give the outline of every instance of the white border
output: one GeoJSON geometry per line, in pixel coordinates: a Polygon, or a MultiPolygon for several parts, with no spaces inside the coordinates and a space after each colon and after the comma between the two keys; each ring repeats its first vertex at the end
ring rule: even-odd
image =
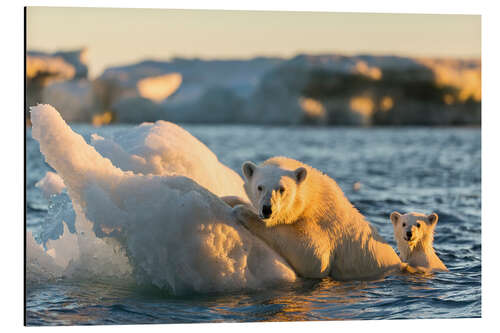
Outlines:
{"type": "Polygon", "coordinates": [[[3,327],[22,329],[23,291],[23,265],[22,242],[23,204],[23,116],[23,37],[23,6],[68,6],[212,9],[264,10],[405,13],[477,14],[482,14],[483,34],[483,57],[482,178],[482,225],[483,243],[482,260],[483,264],[482,309],[482,319],[470,320],[362,321],[295,323],[163,325],[71,327],[58,328],[58,330],[127,331],[147,330],[156,331],[172,330],[245,331],[261,329],[296,331],[311,330],[387,331],[398,330],[406,332],[429,330],[478,331],[494,324],[499,316],[497,307],[499,294],[496,279],[498,273],[499,235],[499,222],[493,213],[500,200],[498,193],[500,164],[499,156],[500,109],[498,99],[499,55],[498,36],[500,18],[494,1],[470,1],[466,3],[450,0],[439,0],[399,1],[395,0],[359,1],[352,0],[339,2],[314,0],[302,1],[223,1],[219,0],[203,1],[152,1],[148,0],[134,1],[37,1],[33,0],[3,5],[0,11],[2,28],[2,59],[3,69],[0,81],[3,110],[1,138],[3,159],[2,170],[4,188],[1,192],[2,214],[2,240],[1,244],[2,262],[2,307],[0,311],[3,327]]]}

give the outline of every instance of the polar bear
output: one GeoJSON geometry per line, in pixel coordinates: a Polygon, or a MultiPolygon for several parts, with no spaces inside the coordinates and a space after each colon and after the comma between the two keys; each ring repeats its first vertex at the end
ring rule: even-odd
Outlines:
{"type": "Polygon", "coordinates": [[[396,211],[390,214],[390,219],[393,225],[395,237],[400,255],[400,259],[408,264],[410,268],[414,268],[416,272],[427,273],[434,271],[447,271],[447,268],[436,254],[433,248],[433,240],[435,227],[438,221],[438,215],[434,213],[427,215],[420,213],[411,212],[403,215],[396,211]]]}
{"type": "Polygon", "coordinates": [[[301,162],[285,157],[272,157],[258,166],[251,162],[245,162],[241,168],[245,179],[244,188],[252,204],[239,204],[234,206],[233,213],[244,226],[278,252],[294,269],[301,277],[318,278],[329,276],[337,280],[356,280],[375,279],[395,271],[403,270],[404,267],[393,248],[379,235],[374,227],[368,223],[362,214],[351,204],[335,181],[321,172],[301,162]]]}

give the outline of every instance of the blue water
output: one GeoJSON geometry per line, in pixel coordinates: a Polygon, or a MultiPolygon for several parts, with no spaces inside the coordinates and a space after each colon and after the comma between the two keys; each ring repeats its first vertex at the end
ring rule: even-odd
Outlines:
{"type": "MultiPolygon", "coordinates": [[[[119,281],[63,281],[27,284],[27,325],[62,325],[279,321],[302,320],[458,318],[481,317],[481,143],[480,128],[337,128],[222,126],[201,126],[185,125],[184,127],[213,150],[222,162],[238,171],[245,160],[260,162],[273,155],[284,155],[300,160],[325,172],[337,181],[351,201],[395,248],[392,227],[388,217],[392,211],[436,212],[439,216],[435,240],[436,252],[451,271],[427,277],[406,275],[390,276],[378,281],[366,282],[337,282],[330,279],[301,281],[269,290],[224,294],[172,296],[153,288],[146,288],[119,281]],[[355,192],[353,185],[358,181],[362,188],[355,192]]],[[[50,168],[43,160],[36,143],[27,131],[27,227],[37,233],[43,230],[48,218],[48,203],[34,185],[50,168]]],[[[106,136],[127,126],[112,126],[96,129],[81,125],[71,126],[88,139],[90,132],[106,136]]]]}

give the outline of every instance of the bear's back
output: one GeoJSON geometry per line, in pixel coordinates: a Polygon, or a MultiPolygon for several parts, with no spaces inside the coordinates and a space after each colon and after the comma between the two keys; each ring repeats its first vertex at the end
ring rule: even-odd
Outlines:
{"type": "MultiPolygon", "coordinates": [[[[305,179],[300,185],[296,195],[300,196],[300,200],[306,201],[306,208],[298,215],[295,223],[280,226],[278,230],[288,231],[280,235],[286,238],[288,234],[298,235],[298,239],[289,240],[292,244],[290,248],[286,247],[284,253],[304,253],[303,261],[295,259],[295,267],[302,267],[303,274],[314,276],[322,274],[303,273],[311,269],[316,272],[317,267],[310,263],[321,262],[321,267],[327,270],[332,277],[342,280],[370,278],[383,274],[389,270],[398,268],[401,262],[398,256],[389,244],[380,236],[376,230],[352,204],[347,198],[334,179],[322,172],[302,162],[287,157],[278,156],[269,159],[260,165],[290,171],[302,167],[308,171],[305,179]],[[307,254],[310,249],[314,249],[314,260],[307,254]],[[328,267],[323,267],[325,262],[329,263],[328,267]]],[[[281,239],[278,244],[289,244],[281,239]]]]}

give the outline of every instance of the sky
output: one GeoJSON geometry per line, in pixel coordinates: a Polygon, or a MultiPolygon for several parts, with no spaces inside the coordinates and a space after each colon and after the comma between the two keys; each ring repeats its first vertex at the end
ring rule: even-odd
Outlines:
{"type": "Polygon", "coordinates": [[[381,54],[428,57],[477,58],[481,56],[481,17],[477,15],[385,14],[351,13],[247,11],[193,10],[41,7],[28,7],[26,22],[27,49],[51,52],[87,47],[90,77],[96,77],[107,67],[134,63],[146,59],[168,60],[174,57],[196,57],[206,59],[223,59],[234,58],[245,59],[257,56],[291,57],[300,53],[381,54]]]}

